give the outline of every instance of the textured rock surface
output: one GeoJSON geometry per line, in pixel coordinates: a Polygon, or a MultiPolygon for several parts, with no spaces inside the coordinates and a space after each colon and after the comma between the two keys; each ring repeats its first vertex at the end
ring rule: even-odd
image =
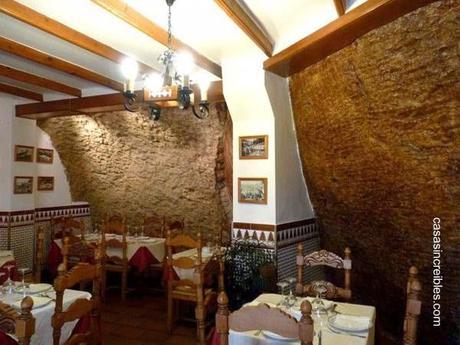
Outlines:
{"type": "Polygon", "coordinates": [[[150,121],[145,110],[139,113],[119,112],[97,114],[93,116],[80,116],[50,119],[40,122],[39,126],[48,133],[64,164],[70,185],[73,200],[84,200],[90,203],[94,217],[99,218],[102,214],[118,212],[126,215],[128,222],[134,223],[137,216],[154,212],[160,215],[184,217],[187,231],[196,232],[201,229],[204,235],[209,235],[228,228],[231,220],[231,203],[226,192],[225,167],[223,138],[225,125],[231,122],[224,104],[212,107],[210,117],[205,120],[199,120],[189,111],[180,111],[174,109],[164,110],[158,122],[150,121]]]}
{"type": "Polygon", "coordinates": [[[460,97],[459,28],[460,16],[459,1],[448,0],[435,3],[405,16],[360,38],[352,45],[293,76],[290,83],[295,119],[305,175],[314,207],[322,226],[323,235],[322,242],[325,248],[341,253],[347,244],[353,249],[353,288],[356,299],[376,306],[380,329],[399,337],[401,333],[404,305],[407,270],[410,265],[418,265],[423,285],[423,313],[420,328],[420,344],[458,344],[459,309],[460,257],[460,128],[459,101],[460,97]],[[441,217],[443,255],[442,328],[432,328],[432,221],[434,217],[441,217]]]}

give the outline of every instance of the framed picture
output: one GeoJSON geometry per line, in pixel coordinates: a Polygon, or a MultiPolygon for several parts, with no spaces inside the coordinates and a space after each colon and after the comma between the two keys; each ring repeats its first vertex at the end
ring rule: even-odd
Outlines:
{"type": "Polygon", "coordinates": [[[33,177],[15,176],[14,179],[14,194],[32,194],[33,190],[33,177]]]}
{"type": "Polygon", "coordinates": [[[54,189],[54,177],[43,176],[39,176],[37,180],[37,190],[40,191],[53,191],[54,189]]]}
{"type": "Polygon", "coordinates": [[[28,146],[19,145],[15,145],[14,160],[20,162],[33,162],[34,154],[34,147],[28,146]]]}
{"type": "Polygon", "coordinates": [[[257,136],[243,136],[239,137],[239,149],[240,159],[268,159],[268,135],[259,135],[257,136]]]}
{"type": "Polygon", "coordinates": [[[248,203],[263,204],[267,204],[267,178],[238,178],[238,199],[240,203],[248,203]]]}
{"type": "Polygon", "coordinates": [[[52,164],[53,162],[54,151],[51,149],[49,149],[37,148],[36,162],[39,163],[43,163],[52,164]]]}

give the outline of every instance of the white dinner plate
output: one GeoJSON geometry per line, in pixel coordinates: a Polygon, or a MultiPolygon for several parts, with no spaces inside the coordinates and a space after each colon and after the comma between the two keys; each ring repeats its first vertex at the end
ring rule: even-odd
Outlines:
{"type": "Polygon", "coordinates": [[[281,341],[286,342],[298,341],[298,338],[292,338],[284,337],[275,333],[269,331],[263,330],[260,332],[266,337],[272,339],[281,341]]]}
{"type": "MultiPolygon", "coordinates": [[[[37,309],[45,306],[51,303],[52,301],[52,299],[47,297],[33,296],[29,296],[33,299],[33,309],[37,309]]],[[[16,309],[20,309],[21,307],[21,305],[22,299],[13,304],[13,305],[16,309]]]]}
{"type": "Polygon", "coordinates": [[[28,290],[26,291],[30,294],[35,294],[42,293],[48,291],[54,287],[50,284],[43,283],[39,283],[37,284],[32,284],[30,285],[28,290]]]}
{"type": "Polygon", "coordinates": [[[334,329],[341,331],[350,332],[364,332],[369,330],[372,325],[372,323],[369,318],[365,317],[348,315],[339,314],[329,317],[329,326],[334,329]]]}
{"type": "Polygon", "coordinates": [[[137,237],[136,238],[136,239],[141,240],[148,240],[151,238],[147,236],[139,236],[137,237]]]}

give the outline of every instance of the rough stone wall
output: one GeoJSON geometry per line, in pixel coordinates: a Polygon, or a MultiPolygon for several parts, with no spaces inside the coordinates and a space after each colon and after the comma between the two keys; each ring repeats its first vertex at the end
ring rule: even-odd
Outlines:
{"type": "Polygon", "coordinates": [[[195,118],[191,112],[174,109],[163,110],[160,121],[149,120],[146,109],[137,113],[121,112],[103,113],[92,116],[76,116],[50,119],[39,122],[39,126],[48,133],[65,167],[71,190],[73,200],[84,200],[90,203],[94,219],[99,220],[104,214],[120,213],[126,215],[128,223],[136,224],[144,214],[154,213],[171,217],[179,217],[185,219],[186,231],[194,233],[201,230],[205,237],[217,233],[223,228],[225,233],[229,228],[232,216],[231,209],[225,197],[226,187],[224,174],[225,168],[222,145],[225,125],[230,119],[225,105],[221,104],[211,108],[211,113],[208,119],[202,120],[195,118]]]}
{"type": "Polygon", "coordinates": [[[337,53],[293,76],[290,81],[291,94],[304,171],[311,199],[322,226],[322,246],[339,254],[347,244],[353,251],[353,271],[352,282],[355,300],[377,306],[378,332],[387,331],[397,339],[401,337],[407,274],[410,265],[418,265],[423,286],[423,308],[419,333],[419,344],[459,344],[460,224],[460,91],[459,33],[460,13],[459,0],[446,0],[431,4],[367,34],[337,53]],[[441,298],[442,328],[432,327],[432,226],[434,217],[440,217],[442,226],[442,271],[444,279],[441,298]]]}

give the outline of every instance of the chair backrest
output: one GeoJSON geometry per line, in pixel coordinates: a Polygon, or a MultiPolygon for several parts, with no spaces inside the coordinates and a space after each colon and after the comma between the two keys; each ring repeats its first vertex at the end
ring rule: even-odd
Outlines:
{"type": "Polygon", "coordinates": [[[407,297],[406,310],[404,322],[404,328],[403,345],[417,345],[417,329],[418,319],[421,312],[421,285],[417,277],[418,271],[416,267],[412,266],[409,270],[409,274],[407,292],[407,297]]]}
{"type": "Polygon", "coordinates": [[[70,268],[69,263],[70,261],[83,262],[88,262],[94,259],[95,255],[95,247],[84,240],[78,237],[70,235],[64,238],[61,252],[63,257],[63,263],[66,271],[70,268]]]}
{"type": "Polygon", "coordinates": [[[74,334],[64,342],[64,345],[91,344],[100,344],[100,292],[102,271],[100,253],[98,248],[95,256],[96,264],[80,263],[73,267],[70,271],[66,271],[64,264],[61,264],[58,269],[58,276],[55,280],[54,287],[56,294],[55,312],[52,317],[53,337],[53,345],[60,345],[61,329],[65,323],[78,320],[84,316],[90,315],[91,319],[90,329],[85,333],[74,334]],[[75,300],[64,312],[63,307],[63,301],[64,291],[76,285],[88,281],[92,281],[92,295],[90,300],[82,298],[75,300]]]}
{"type": "Polygon", "coordinates": [[[102,256],[103,264],[109,263],[119,265],[127,265],[128,261],[127,254],[127,248],[126,227],[122,227],[121,240],[117,238],[111,238],[107,239],[107,234],[103,230],[101,242],[102,256]],[[111,255],[107,254],[107,249],[111,248],[121,249],[121,256],[115,255],[111,255]]]}
{"type": "Polygon", "coordinates": [[[80,235],[81,238],[84,239],[85,233],[85,224],[83,220],[77,220],[73,218],[68,218],[65,225],[66,229],[72,234],[74,235],[76,234],[80,235]]]}
{"type": "Polygon", "coordinates": [[[351,273],[352,265],[350,248],[346,247],[344,251],[344,258],[341,257],[331,252],[324,250],[316,251],[304,256],[303,253],[303,247],[301,243],[297,247],[296,265],[297,263],[297,276],[296,293],[300,295],[306,294],[309,295],[316,295],[311,284],[303,285],[303,272],[304,266],[308,267],[321,266],[327,266],[338,269],[344,270],[344,288],[336,287],[333,283],[327,282],[327,289],[326,298],[342,298],[347,300],[351,299],[352,292],[351,291],[351,273]]]}
{"type": "Polygon", "coordinates": [[[44,236],[45,236],[43,227],[40,226],[37,230],[36,245],[36,259],[34,271],[34,279],[36,283],[42,282],[41,281],[41,275],[44,267],[45,257],[44,236]]]}
{"type": "Polygon", "coordinates": [[[102,225],[102,230],[104,233],[108,233],[121,234],[125,232],[126,232],[126,226],[124,217],[120,215],[114,214],[116,215],[108,216],[106,217],[102,225]]]}
{"type": "Polygon", "coordinates": [[[228,308],[228,299],[226,294],[223,290],[218,297],[218,310],[216,316],[216,328],[221,345],[228,345],[228,338],[229,330],[241,332],[257,330],[262,330],[269,331],[284,337],[300,339],[301,345],[313,345],[313,321],[311,317],[311,304],[306,300],[302,302],[301,307],[302,318],[299,321],[278,308],[272,308],[266,304],[261,304],[254,306],[246,306],[230,314],[228,308]]]}
{"type": "MultiPolygon", "coordinates": [[[[173,237],[171,230],[168,230],[166,239],[167,257],[167,264],[169,277],[173,277],[173,266],[182,269],[195,269],[196,273],[200,273],[203,265],[202,254],[202,244],[201,233],[198,233],[196,240],[187,235],[179,234],[173,237]],[[195,248],[197,251],[197,255],[196,259],[186,256],[184,256],[174,259],[173,254],[179,249],[191,249],[195,248]]],[[[188,279],[184,279],[176,280],[168,279],[168,285],[182,285],[195,287],[197,284],[196,278],[198,278],[195,273],[195,282],[188,279]]]]}
{"type": "Polygon", "coordinates": [[[165,228],[167,232],[169,230],[173,231],[175,230],[179,231],[184,230],[185,226],[185,223],[183,218],[174,216],[165,216],[165,228]]]}
{"type": "Polygon", "coordinates": [[[156,237],[163,238],[165,237],[165,216],[161,217],[157,215],[151,215],[144,217],[143,227],[143,231],[145,235],[152,237],[156,237]]]}
{"type": "Polygon", "coordinates": [[[61,216],[59,217],[52,217],[50,221],[51,225],[51,238],[52,240],[58,238],[64,238],[68,233],[69,232],[66,226],[67,221],[66,217],[61,216]]]}
{"type": "Polygon", "coordinates": [[[32,315],[31,311],[33,306],[33,301],[31,297],[27,296],[21,302],[21,310],[19,314],[12,306],[0,302],[0,329],[6,333],[14,333],[18,340],[18,345],[29,345],[31,337],[34,333],[35,329],[35,319],[32,315]]]}

